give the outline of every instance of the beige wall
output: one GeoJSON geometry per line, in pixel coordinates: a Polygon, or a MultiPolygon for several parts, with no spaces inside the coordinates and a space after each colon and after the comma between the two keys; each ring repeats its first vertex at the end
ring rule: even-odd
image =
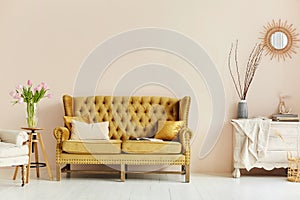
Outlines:
{"type": "MultiPolygon", "coordinates": [[[[259,37],[264,25],[273,19],[287,19],[300,33],[300,22],[299,17],[300,0],[254,0],[250,1],[232,0],[225,1],[221,0],[209,1],[200,0],[182,1],[166,0],[142,1],[138,0],[124,1],[90,1],[68,0],[61,1],[51,0],[38,1],[30,0],[26,1],[0,0],[0,64],[1,74],[0,95],[2,99],[0,109],[0,128],[19,128],[25,124],[24,118],[25,114],[23,105],[10,106],[11,99],[8,94],[17,83],[25,83],[27,79],[31,79],[35,84],[45,80],[51,87],[51,92],[55,95],[53,99],[41,101],[39,108],[39,125],[46,128],[43,135],[51,165],[55,167],[55,142],[52,132],[53,128],[63,124],[62,118],[63,112],[61,101],[61,95],[67,93],[72,94],[75,81],[81,65],[90,52],[99,44],[110,37],[124,31],[140,27],[157,27],[171,29],[181,32],[194,40],[203,47],[215,64],[223,80],[226,96],[226,117],[221,135],[212,153],[203,160],[198,159],[201,144],[208,130],[211,118],[211,101],[203,80],[194,80],[194,83],[199,85],[199,91],[197,95],[202,101],[198,102],[203,113],[193,144],[192,171],[197,172],[229,172],[232,167],[232,135],[229,120],[235,116],[236,106],[238,99],[228,73],[227,64],[228,52],[232,41],[239,39],[241,64],[247,60],[250,51],[259,37]]],[[[285,62],[270,61],[269,57],[265,57],[258,69],[257,75],[249,92],[248,101],[250,116],[267,116],[277,111],[278,94],[283,93],[290,95],[288,102],[297,114],[300,110],[300,93],[298,89],[300,69],[300,58],[298,54],[285,62]]],[[[97,94],[106,94],[112,91],[111,85],[124,73],[133,67],[150,62],[162,63],[169,66],[182,73],[187,73],[184,67],[189,68],[188,64],[177,57],[166,53],[149,50],[135,53],[122,57],[112,65],[107,74],[97,88],[97,94]]],[[[147,86],[138,90],[137,94],[156,94],[169,95],[168,91],[160,90],[156,87],[147,86]]]]}

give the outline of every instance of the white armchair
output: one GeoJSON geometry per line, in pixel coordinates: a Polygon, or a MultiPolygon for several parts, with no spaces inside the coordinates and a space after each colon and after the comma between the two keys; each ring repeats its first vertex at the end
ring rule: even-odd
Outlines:
{"type": "MultiPolygon", "coordinates": [[[[28,135],[25,131],[11,130],[6,130],[0,129],[0,167],[17,166],[21,166],[22,168],[21,172],[22,174],[22,186],[24,186],[25,180],[25,167],[27,166],[28,162],[28,152],[29,154],[28,145],[27,146],[26,142],[28,139],[28,135]]],[[[14,179],[16,175],[17,174],[15,174],[14,179]]]]}

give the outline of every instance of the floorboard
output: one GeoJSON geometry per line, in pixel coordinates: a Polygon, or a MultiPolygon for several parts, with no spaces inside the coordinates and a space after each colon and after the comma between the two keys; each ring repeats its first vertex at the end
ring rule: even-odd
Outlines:
{"type": "Polygon", "coordinates": [[[34,200],[38,199],[45,200],[67,200],[71,199],[90,200],[98,199],[113,200],[194,200],[262,200],[266,199],[279,200],[285,199],[294,200],[300,200],[300,183],[296,183],[288,182],[284,176],[243,176],[239,179],[234,179],[228,174],[192,174],[191,183],[184,183],[184,176],[180,175],[171,175],[133,174],[129,174],[125,182],[120,182],[119,176],[115,175],[85,174],[73,174],[70,179],[63,175],[61,181],[48,181],[47,170],[41,170],[41,176],[38,180],[32,172],[29,184],[22,188],[19,174],[16,181],[12,180],[14,168],[0,168],[0,199],[15,200],[34,200]]]}

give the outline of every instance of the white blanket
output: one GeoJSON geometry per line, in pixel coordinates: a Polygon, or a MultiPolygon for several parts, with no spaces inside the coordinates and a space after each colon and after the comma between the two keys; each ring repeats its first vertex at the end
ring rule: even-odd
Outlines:
{"type": "Polygon", "coordinates": [[[259,159],[264,157],[268,146],[268,141],[270,128],[270,124],[271,120],[269,119],[256,118],[252,119],[246,119],[232,120],[232,123],[238,134],[242,134],[240,135],[245,137],[244,141],[241,141],[242,147],[241,145],[241,149],[239,161],[242,165],[244,165],[247,170],[250,170],[252,167],[257,161],[259,159]]]}

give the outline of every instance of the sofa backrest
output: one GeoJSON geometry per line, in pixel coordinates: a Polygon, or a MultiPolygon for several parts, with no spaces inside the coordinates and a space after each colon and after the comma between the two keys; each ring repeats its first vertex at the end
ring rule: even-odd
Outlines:
{"type": "Polygon", "coordinates": [[[184,121],[185,126],[187,126],[187,121],[190,102],[190,97],[185,97],[181,99],[165,97],[147,96],[101,96],[73,97],[69,95],[64,95],[63,98],[65,113],[66,116],[75,116],[88,117],[91,122],[98,122],[109,121],[109,135],[111,139],[132,139],[138,137],[153,137],[157,130],[157,123],[159,120],[168,121],[175,121],[180,120],[184,121]]]}

